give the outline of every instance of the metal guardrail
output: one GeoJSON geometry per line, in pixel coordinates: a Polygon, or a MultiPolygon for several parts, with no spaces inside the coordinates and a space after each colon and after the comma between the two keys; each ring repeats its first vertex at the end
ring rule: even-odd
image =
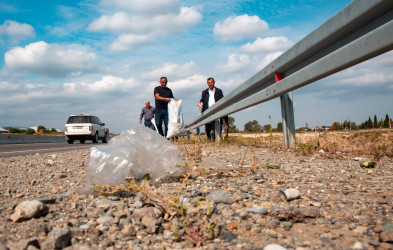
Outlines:
{"type": "Polygon", "coordinates": [[[207,123],[263,102],[276,98],[281,97],[284,137],[285,146],[293,147],[295,139],[295,134],[291,91],[316,81],[347,68],[389,51],[393,49],[393,0],[355,0],[348,5],[260,71],[223,98],[214,105],[198,116],[186,126],[191,129],[197,128],[207,123]]]}

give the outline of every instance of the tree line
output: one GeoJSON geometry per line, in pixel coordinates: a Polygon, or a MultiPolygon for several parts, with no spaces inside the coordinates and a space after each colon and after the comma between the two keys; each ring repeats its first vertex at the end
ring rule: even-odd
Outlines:
{"type": "MultiPolygon", "coordinates": [[[[330,126],[323,125],[317,128],[324,130],[342,130],[346,129],[355,130],[361,129],[382,128],[391,128],[392,120],[387,113],[384,119],[382,118],[378,119],[377,115],[374,115],[374,120],[369,116],[367,120],[362,123],[358,125],[354,122],[345,120],[344,122],[335,122],[330,126]]],[[[253,120],[248,122],[244,126],[244,132],[267,132],[271,131],[276,132],[282,132],[283,130],[282,122],[277,122],[276,128],[272,128],[271,124],[260,125],[257,120],[253,120]]],[[[232,133],[240,132],[234,124],[235,119],[229,116],[229,132],[232,133]]],[[[309,128],[306,122],[305,127],[300,128],[302,131],[307,130],[318,129],[314,128],[309,128]]]]}
{"type": "Polygon", "coordinates": [[[44,128],[46,127],[41,125],[37,127],[37,132],[35,129],[31,128],[25,129],[21,129],[10,127],[8,127],[4,128],[8,130],[8,133],[15,134],[25,134],[29,135],[38,134],[55,134],[59,132],[54,128],[50,129],[44,128]]]}
{"type": "Polygon", "coordinates": [[[380,118],[378,121],[377,115],[374,115],[374,119],[372,120],[370,116],[369,116],[367,120],[362,123],[358,125],[354,122],[348,121],[346,120],[342,123],[338,122],[334,122],[332,125],[332,130],[336,130],[349,129],[354,130],[361,129],[382,128],[390,128],[392,123],[392,119],[390,118],[388,114],[386,114],[384,119],[380,118]]]}

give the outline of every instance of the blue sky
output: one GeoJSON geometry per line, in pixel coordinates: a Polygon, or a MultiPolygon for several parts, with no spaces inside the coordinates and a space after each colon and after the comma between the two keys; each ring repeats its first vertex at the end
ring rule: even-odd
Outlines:
{"type": "MultiPolygon", "coordinates": [[[[270,0],[262,1],[244,0],[208,1],[152,0],[50,1],[0,0],[0,126],[32,126],[43,125],[48,128],[64,129],[64,124],[70,114],[87,113],[99,116],[108,126],[113,133],[139,126],[139,115],[146,99],[154,103],[153,90],[162,75],[168,76],[168,85],[172,90],[175,97],[183,99],[182,107],[185,121],[191,121],[199,112],[197,106],[202,90],[206,88],[206,79],[211,76],[216,79],[216,86],[222,89],[225,96],[281,54],[348,4],[349,0],[330,0],[286,1],[270,0]]],[[[296,126],[330,125],[335,121],[353,120],[358,124],[375,114],[380,118],[393,112],[392,75],[393,56],[391,52],[297,90],[293,91],[296,126]]],[[[232,115],[238,128],[242,130],[246,122],[257,119],[261,125],[268,124],[271,114],[273,127],[281,120],[280,102],[276,99],[232,115]]]]}

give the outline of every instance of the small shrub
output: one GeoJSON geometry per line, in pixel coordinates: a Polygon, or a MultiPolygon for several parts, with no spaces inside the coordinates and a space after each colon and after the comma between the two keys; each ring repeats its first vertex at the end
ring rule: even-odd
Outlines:
{"type": "Polygon", "coordinates": [[[304,144],[300,144],[299,146],[299,150],[304,154],[307,155],[312,153],[313,145],[304,144]]]}
{"type": "Polygon", "coordinates": [[[13,128],[9,130],[9,133],[14,134],[21,133],[21,130],[16,128],[13,128]]]}
{"type": "Polygon", "coordinates": [[[31,135],[35,134],[35,130],[31,128],[27,129],[25,132],[25,134],[30,135],[31,135]]]}

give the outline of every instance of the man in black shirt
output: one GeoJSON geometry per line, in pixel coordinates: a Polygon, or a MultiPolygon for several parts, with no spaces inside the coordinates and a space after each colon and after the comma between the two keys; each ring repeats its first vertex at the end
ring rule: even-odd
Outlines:
{"type": "Polygon", "coordinates": [[[167,86],[166,88],[167,82],[167,78],[165,77],[161,77],[160,80],[160,86],[155,87],[154,91],[155,101],[155,118],[156,124],[158,131],[162,136],[166,137],[168,129],[168,101],[169,103],[173,97],[174,99],[172,91],[167,86]],[[165,129],[165,135],[162,127],[162,123],[164,123],[165,129]]]}

